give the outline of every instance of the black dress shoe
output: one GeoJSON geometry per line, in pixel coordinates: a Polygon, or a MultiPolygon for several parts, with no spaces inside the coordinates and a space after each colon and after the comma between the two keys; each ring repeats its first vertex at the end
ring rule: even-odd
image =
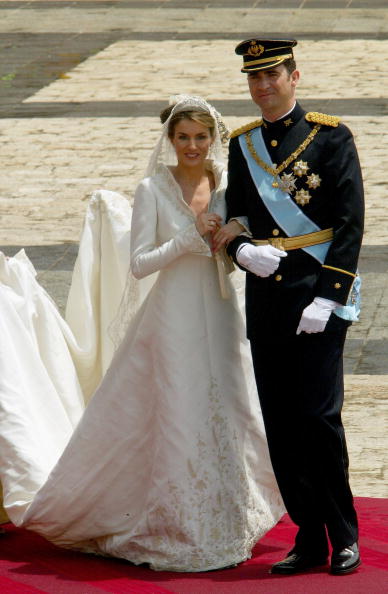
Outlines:
{"type": "Polygon", "coordinates": [[[357,543],[354,544],[341,550],[333,550],[331,561],[331,573],[335,575],[344,575],[350,573],[354,571],[360,566],[361,562],[360,556],[357,543]]]}
{"type": "Polygon", "coordinates": [[[299,573],[316,567],[327,565],[327,556],[320,555],[314,556],[308,555],[304,553],[299,553],[291,550],[287,557],[283,560],[274,564],[271,568],[270,573],[288,575],[299,573]]]}

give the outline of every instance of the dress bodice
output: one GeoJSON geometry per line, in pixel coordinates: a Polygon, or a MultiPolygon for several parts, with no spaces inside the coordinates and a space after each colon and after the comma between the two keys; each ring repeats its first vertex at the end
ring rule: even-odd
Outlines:
{"type": "MultiPolygon", "coordinates": [[[[159,270],[170,264],[178,257],[186,253],[212,257],[210,248],[206,240],[200,236],[195,225],[195,215],[183,198],[182,192],[169,169],[165,165],[160,165],[155,175],[145,179],[141,182],[136,190],[131,229],[131,268],[135,277],[141,278],[159,270]]],[[[226,174],[221,167],[211,164],[217,185],[212,193],[209,205],[209,211],[218,213],[224,221],[226,212],[224,197],[226,182],[226,174]]]]}

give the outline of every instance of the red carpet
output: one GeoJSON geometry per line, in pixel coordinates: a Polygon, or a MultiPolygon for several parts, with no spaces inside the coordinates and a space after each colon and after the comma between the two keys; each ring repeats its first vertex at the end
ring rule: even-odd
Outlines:
{"type": "Polygon", "coordinates": [[[360,542],[363,564],[356,573],[346,576],[330,576],[325,568],[306,574],[289,577],[271,576],[268,572],[269,566],[284,555],[292,545],[295,530],[287,516],[256,545],[252,559],[234,569],[196,574],[184,574],[165,572],[157,572],[134,566],[124,561],[112,559],[103,559],[60,549],[52,545],[33,533],[7,525],[5,535],[0,535],[0,594],[28,594],[39,593],[62,594],[160,594],[167,593],[190,594],[377,594],[388,594],[388,499],[356,498],[356,504],[360,521],[360,542]]]}

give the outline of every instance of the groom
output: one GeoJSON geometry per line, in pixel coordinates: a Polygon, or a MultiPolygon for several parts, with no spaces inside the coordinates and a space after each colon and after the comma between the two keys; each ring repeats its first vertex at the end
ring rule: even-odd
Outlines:
{"type": "Polygon", "coordinates": [[[358,315],[358,277],[356,273],[363,228],[363,189],[358,157],[351,132],[337,117],[314,112],[306,113],[294,97],[300,75],[293,57],[294,40],[256,38],[241,42],[236,48],[236,53],[243,56],[242,72],[246,73],[251,96],[262,112],[262,118],[237,130],[232,134],[229,156],[229,181],[226,195],[228,218],[247,217],[251,236],[238,236],[228,245],[228,252],[246,272],[246,301],[247,333],[250,341],[258,389],[274,471],[289,515],[298,528],[294,546],[285,559],[272,566],[272,574],[292,574],[328,564],[329,540],[332,546],[330,572],[337,575],[350,573],[360,565],[357,519],[348,479],[348,458],[341,414],[343,399],[343,348],[348,326],[358,315]]]}

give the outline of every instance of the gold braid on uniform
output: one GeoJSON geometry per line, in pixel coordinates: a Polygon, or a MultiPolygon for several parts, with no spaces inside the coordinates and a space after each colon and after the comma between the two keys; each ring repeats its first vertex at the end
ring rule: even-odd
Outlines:
{"type": "Polygon", "coordinates": [[[341,119],[337,116],[332,116],[327,114],[316,112],[309,112],[305,114],[305,119],[309,122],[315,123],[328,126],[334,127],[338,127],[341,119]]]}
{"type": "MultiPolygon", "coordinates": [[[[307,121],[318,124],[325,125],[333,127],[338,127],[340,121],[340,117],[317,112],[307,112],[305,115],[306,122],[307,121]]],[[[236,129],[230,134],[230,139],[240,135],[250,131],[255,128],[263,125],[263,121],[264,120],[260,119],[244,125],[236,129]]]]}
{"type": "Polygon", "coordinates": [[[238,136],[247,132],[257,127],[258,127],[262,126],[263,122],[262,118],[261,120],[256,120],[248,124],[246,124],[240,127],[235,130],[230,134],[230,138],[232,138],[238,136]]]}
{"type": "Polygon", "coordinates": [[[287,168],[289,164],[299,156],[313,140],[316,135],[321,128],[321,124],[316,124],[313,129],[305,139],[299,146],[296,150],[291,153],[287,159],[282,162],[279,166],[275,168],[265,163],[257,153],[254,147],[252,142],[250,130],[247,132],[245,134],[247,146],[251,155],[254,159],[266,172],[270,174],[274,177],[277,177],[281,172],[287,168]]]}

